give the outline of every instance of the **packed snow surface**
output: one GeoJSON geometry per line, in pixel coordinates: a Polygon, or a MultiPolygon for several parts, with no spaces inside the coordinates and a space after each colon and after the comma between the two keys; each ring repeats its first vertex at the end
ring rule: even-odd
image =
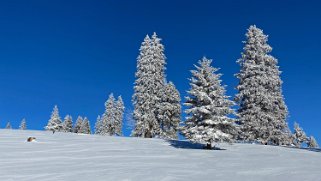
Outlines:
{"type": "Polygon", "coordinates": [[[139,181],[146,180],[168,181],[173,180],[201,180],[252,181],[269,180],[276,181],[280,180],[303,181],[321,181],[321,153],[319,149],[313,151],[281,147],[245,144],[221,145],[222,150],[202,150],[200,146],[181,141],[174,141],[170,142],[158,139],[149,139],[84,135],[80,135],[69,133],[55,133],[40,131],[0,130],[0,181],[20,181],[63,181],[67,180],[74,181],[102,181],[135,180],[139,181]],[[29,136],[36,137],[36,142],[26,142],[29,136]]]}

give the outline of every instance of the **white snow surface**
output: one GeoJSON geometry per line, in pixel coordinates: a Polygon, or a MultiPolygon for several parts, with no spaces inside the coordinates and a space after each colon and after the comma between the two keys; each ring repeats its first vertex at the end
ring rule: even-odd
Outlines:
{"type": "Polygon", "coordinates": [[[255,181],[266,180],[276,181],[280,180],[303,181],[321,181],[321,150],[312,151],[301,149],[248,144],[221,144],[220,147],[226,150],[202,150],[199,145],[195,145],[182,141],[176,141],[170,142],[159,139],[152,139],[117,137],[90,135],[79,135],[72,133],[55,133],[43,131],[15,130],[0,130],[0,181],[68,181],[89,181],[115,181],[122,180],[126,181],[135,180],[144,181],[198,180],[255,181]],[[36,137],[37,142],[26,142],[29,136],[36,137]]]}

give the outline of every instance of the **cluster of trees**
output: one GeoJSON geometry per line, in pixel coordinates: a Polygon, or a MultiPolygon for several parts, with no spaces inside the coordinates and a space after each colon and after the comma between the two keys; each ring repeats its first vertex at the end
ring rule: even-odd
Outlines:
{"type": "MultiPolygon", "coordinates": [[[[20,123],[19,128],[21,130],[26,130],[27,129],[26,120],[27,119],[23,118],[20,123]]],[[[5,129],[12,129],[12,126],[10,122],[11,121],[7,122],[5,129]]]]}
{"type": "Polygon", "coordinates": [[[114,136],[112,135],[122,136],[122,129],[123,123],[124,109],[125,109],[123,101],[121,96],[118,96],[117,101],[114,97],[113,94],[110,94],[108,99],[105,104],[105,112],[100,116],[98,116],[95,126],[95,134],[114,136]]]}
{"type": "Polygon", "coordinates": [[[137,68],[133,99],[134,109],[133,118],[137,122],[131,136],[146,137],[144,138],[159,137],[173,139],[177,138],[177,134],[179,130],[189,141],[205,144],[207,148],[212,148],[214,143],[221,142],[233,142],[237,141],[252,142],[275,145],[295,145],[299,147],[305,142],[310,147],[316,147],[318,146],[315,140],[312,136],[309,138],[301,136],[302,128],[300,133],[296,126],[294,135],[292,134],[287,124],[288,112],[282,92],[282,81],[280,77],[281,72],[278,65],[278,60],[271,55],[272,48],[267,42],[269,37],[263,33],[263,31],[255,26],[250,26],[246,34],[246,40],[241,57],[237,62],[240,66],[240,72],[235,75],[239,80],[239,84],[236,88],[238,92],[232,101],[226,94],[225,85],[222,85],[221,74],[216,72],[220,69],[211,66],[212,60],[205,57],[195,66],[196,70],[191,70],[192,76],[190,83],[191,87],[185,102],[187,118],[180,127],[180,115],[181,111],[180,102],[180,96],[173,83],[167,83],[165,73],[166,59],[164,53],[164,48],[155,32],[151,38],[147,35],[141,45],[139,55],[137,59],[137,68]],[[237,112],[232,108],[237,104],[237,112]]]}
{"type": "MultiPolygon", "coordinates": [[[[160,38],[154,33],[151,37],[147,35],[141,45],[139,55],[137,59],[137,70],[135,74],[134,93],[132,100],[134,106],[133,117],[135,125],[131,135],[136,137],[151,138],[177,139],[179,132],[190,141],[205,144],[208,149],[213,148],[213,143],[226,142],[246,142],[276,145],[289,145],[300,147],[304,144],[311,148],[319,147],[313,136],[308,137],[296,122],[293,134],[289,129],[287,121],[288,111],[282,92],[282,81],[280,77],[281,72],[278,65],[278,60],[271,55],[272,48],[267,42],[269,37],[260,29],[255,26],[250,26],[246,34],[246,39],[241,57],[237,62],[240,66],[240,72],[235,75],[240,80],[236,88],[238,92],[233,99],[226,95],[226,86],[222,84],[221,75],[218,68],[212,66],[212,60],[205,57],[202,58],[191,72],[190,85],[184,105],[186,106],[185,112],[187,116],[185,121],[181,123],[181,116],[180,94],[173,83],[166,80],[166,58],[163,45],[160,38]]],[[[116,99],[111,93],[105,104],[105,112],[97,118],[95,125],[95,134],[101,135],[118,136],[122,135],[123,116],[125,107],[121,95],[116,99]]],[[[91,134],[90,122],[87,118],[78,117],[74,126],[70,115],[65,116],[63,123],[56,105],[45,130],[91,134]]],[[[26,128],[25,119],[21,124],[21,130],[26,128]]]]}
{"type": "Polygon", "coordinates": [[[313,136],[307,137],[305,132],[304,131],[299,125],[300,124],[296,123],[294,125],[294,133],[291,138],[294,145],[299,148],[303,145],[301,144],[305,144],[310,148],[318,148],[319,146],[317,142],[313,136]]]}
{"type": "MultiPolygon", "coordinates": [[[[95,126],[95,134],[104,135],[111,135],[109,136],[116,135],[121,136],[122,134],[123,116],[125,107],[121,96],[117,97],[117,101],[111,93],[108,99],[105,104],[105,111],[102,116],[98,116],[95,126]]],[[[58,107],[56,105],[53,109],[51,116],[46,127],[45,125],[45,130],[49,130],[55,133],[56,131],[61,132],[68,132],[86,134],[91,134],[90,122],[88,118],[79,116],[78,117],[74,125],[73,124],[72,118],[70,115],[66,115],[63,122],[61,119],[59,113],[58,107]]]]}
{"type": "Polygon", "coordinates": [[[73,125],[72,117],[70,115],[66,115],[64,119],[64,121],[62,121],[60,115],[59,116],[59,111],[57,106],[54,106],[51,116],[48,122],[47,126],[45,126],[45,130],[49,130],[53,132],[54,134],[56,131],[61,132],[69,132],[87,134],[91,134],[90,122],[89,121],[87,117],[83,118],[80,116],[79,115],[74,126],[73,125]]]}

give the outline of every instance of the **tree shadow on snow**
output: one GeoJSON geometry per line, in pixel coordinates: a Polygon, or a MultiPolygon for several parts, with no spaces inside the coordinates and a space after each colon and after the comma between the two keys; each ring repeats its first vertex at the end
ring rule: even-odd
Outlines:
{"type": "MultiPolygon", "coordinates": [[[[294,149],[303,150],[315,152],[321,152],[321,148],[300,148],[292,146],[283,146],[283,148],[294,149]]],[[[274,145],[269,145],[272,146],[274,145]]]]}
{"type": "MultiPolygon", "coordinates": [[[[171,140],[167,140],[167,141],[170,145],[171,146],[175,148],[182,149],[200,149],[207,150],[203,148],[205,148],[205,145],[196,143],[192,143],[187,141],[171,140]]],[[[225,150],[227,149],[223,149],[216,147],[210,150],[225,150]]]]}
{"type": "Polygon", "coordinates": [[[321,149],[319,148],[300,148],[302,149],[315,152],[321,152],[321,149]]]}

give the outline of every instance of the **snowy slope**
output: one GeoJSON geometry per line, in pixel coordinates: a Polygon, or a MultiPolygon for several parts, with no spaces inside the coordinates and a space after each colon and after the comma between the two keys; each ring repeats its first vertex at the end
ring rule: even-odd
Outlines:
{"type": "Polygon", "coordinates": [[[220,180],[257,181],[261,180],[316,181],[321,181],[321,152],[315,152],[307,150],[268,146],[243,144],[221,145],[225,150],[208,150],[194,149],[198,147],[184,142],[174,142],[170,143],[159,139],[147,139],[97,136],[91,135],[80,135],[64,133],[53,134],[49,132],[39,131],[0,130],[0,181],[10,180],[25,181],[42,181],[51,180],[55,181],[66,180],[89,181],[146,180],[220,180]],[[30,136],[37,137],[37,142],[27,143],[26,139],[30,136]]]}

